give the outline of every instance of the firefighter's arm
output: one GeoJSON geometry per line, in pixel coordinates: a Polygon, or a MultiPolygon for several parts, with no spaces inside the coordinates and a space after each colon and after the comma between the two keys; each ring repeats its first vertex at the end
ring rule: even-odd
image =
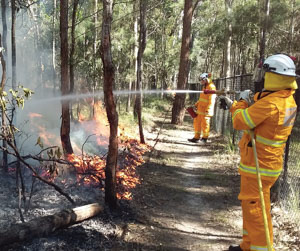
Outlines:
{"type": "Polygon", "coordinates": [[[230,111],[232,114],[233,127],[237,130],[247,130],[252,129],[259,125],[261,123],[268,117],[270,116],[274,109],[273,108],[270,104],[263,101],[254,103],[254,104],[249,107],[248,108],[248,103],[244,100],[240,100],[239,102],[235,101],[230,109],[230,111]]]}
{"type": "MultiPolygon", "coordinates": [[[[205,110],[208,115],[211,111],[212,109],[213,111],[216,100],[216,94],[207,94],[208,96],[208,101],[207,106],[205,110]]],[[[209,84],[208,90],[212,90],[215,91],[216,89],[215,85],[211,84],[210,86],[209,84]]]]}

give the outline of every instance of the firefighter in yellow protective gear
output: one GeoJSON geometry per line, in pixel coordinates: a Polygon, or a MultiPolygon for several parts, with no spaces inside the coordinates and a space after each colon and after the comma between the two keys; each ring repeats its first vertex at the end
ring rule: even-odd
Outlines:
{"type": "MultiPolygon", "coordinates": [[[[193,122],[194,128],[195,134],[194,132],[194,137],[192,139],[188,139],[188,141],[195,143],[199,142],[200,140],[200,144],[204,144],[206,143],[209,136],[210,128],[210,122],[211,118],[214,114],[214,107],[216,98],[216,94],[207,94],[201,93],[199,99],[195,104],[197,116],[195,117],[193,122]],[[202,136],[201,141],[200,138],[201,134],[202,136]]],[[[204,73],[200,75],[200,80],[202,87],[203,85],[202,90],[216,90],[216,88],[211,78],[211,74],[209,73],[204,73]]]]}
{"type": "Polygon", "coordinates": [[[248,132],[253,129],[256,143],[257,154],[262,182],[263,191],[271,243],[273,251],[273,232],[271,219],[270,190],[281,173],[283,166],[283,157],[286,141],[291,133],[296,115],[297,107],[293,95],[297,88],[295,69],[295,65],[292,59],[288,56],[284,54],[276,54],[267,58],[263,64],[264,74],[264,89],[260,92],[256,93],[254,97],[254,104],[251,105],[250,90],[246,90],[240,94],[240,100],[232,102],[228,97],[221,96],[230,108],[232,115],[233,125],[235,129],[245,131],[239,143],[240,153],[241,157],[239,167],[239,171],[241,178],[240,192],[238,198],[241,202],[243,217],[243,238],[240,246],[230,246],[229,251],[253,250],[268,251],[267,243],[264,226],[262,210],[259,195],[259,190],[257,181],[255,160],[251,142],[251,138],[248,132]]]}

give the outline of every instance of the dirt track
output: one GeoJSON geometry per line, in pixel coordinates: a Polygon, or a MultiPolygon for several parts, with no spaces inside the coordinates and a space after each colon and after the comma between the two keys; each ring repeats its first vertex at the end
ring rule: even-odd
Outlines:
{"type": "MultiPolygon", "coordinates": [[[[155,146],[153,151],[149,155],[146,163],[138,169],[143,182],[136,190],[131,206],[137,210],[137,221],[128,224],[123,234],[124,241],[121,246],[117,246],[114,250],[167,250],[218,251],[227,250],[230,244],[239,244],[241,239],[242,225],[242,219],[240,203],[237,198],[239,191],[239,184],[240,180],[237,170],[239,155],[230,151],[223,138],[215,136],[212,132],[208,145],[204,146],[188,142],[187,139],[193,137],[191,122],[189,120],[185,126],[178,126],[157,122],[156,130],[146,134],[147,141],[150,145],[155,146]]],[[[289,240],[288,231],[284,231],[284,224],[277,222],[274,227],[275,245],[276,250],[300,250],[294,242],[282,243],[282,237],[289,240]],[[280,224],[282,229],[277,229],[280,224]]],[[[277,207],[276,219],[280,219],[280,212],[277,207]]],[[[290,233],[293,237],[296,233],[290,233]]]]}
{"type": "MultiPolygon", "coordinates": [[[[148,143],[155,145],[155,150],[150,153],[146,164],[139,168],[140,174],[143,179],[142,184],[136,191],[134,204],[138,211],[140,224],[133,224],[129,225],[125,239],[127,242],[131,242],[133,246],[140,246],[144,250],[226,250],[231,243],[239,243],[241,228],[241,217],[240,206],[237,196],[239,188],[239,179],[235,166],[238,156],[225,154],[221,139],[212,136],[209,143],[205,147],[187,141],[188,138],[193,136],[192,129],[188,126],[175,127],[171,125],[165,124],[162,129],[147,135],[148,143]]],[[[159,123],[157,128],[162,128],[159,123]]]]}

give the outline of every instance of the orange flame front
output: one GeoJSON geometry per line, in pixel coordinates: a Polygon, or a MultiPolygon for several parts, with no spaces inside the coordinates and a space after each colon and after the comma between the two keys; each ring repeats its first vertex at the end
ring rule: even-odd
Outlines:
{"type": "MultiPolygon", "coordinates": [[[[117,198],[128,200],[132,199],[132,194],[131,190],[136,187],[137,184],[140,184],[140,179],[136,172],[136,167],[144,163],[143,154],[147,151],[149,151],[149,146],[140,143],[135,139],[138,135],[134,135],[133,130],[131,131],[127,128],[119,126],[119,134],[118,138],[119,142],[119,149],[118,164],[116,169],[117,191],[117,198]]],[[[95,155],[90,155],[86,153],[82,153],[81,155],[77,155],[73,154],[68,156],[68,159],[72,164],[76,171],[76,176],[78,185],[85,185],[99,188],[103,190],[105,187],[105,177],[106,157],[102,157],[95,155]]],[[[101,131],[101,143],[100,140],[100,135],[97,144],[108,145],[109,129],[107,118],[101,102],[95,104],[93,121],[87,121],[84,117],[79,114],[78,118],[81,125],[85,130],[92,134],[98,135],[101,131]]],[[[48,171],[42,176],[44,176],[52,180],[57,174],[48,171]]],[[[66,183],[66,179],[62,181],[62,184],[66,183]]],[[[43,136],[45,131],[41,130],[43,136]]],[[[32,117],[36,117],[33,114],[32,117]]],[[[48,138],[46,136],[44,140],[48,138]]]]}

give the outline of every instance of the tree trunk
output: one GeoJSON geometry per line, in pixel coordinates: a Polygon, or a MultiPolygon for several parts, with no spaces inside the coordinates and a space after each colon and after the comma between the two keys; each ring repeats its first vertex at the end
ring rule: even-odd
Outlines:
{"type": "MultiPolygon", "coordinates": [[[[6,64],[4,56],[2,51],[0,51],[0,56],[2,69],[1,86],[1,87],[3,91],[5,87],[6,77],[6,64]]],[[[2,154],[1,166],[2,166],[5,172],[8,172],[8,157],[7,152],[3,151],[2,154]]],[[[6,121],[5,116],[5,112],[4,107],[1,107],[1,123],[2,127],[5,127],[6,121]]],[[[7,147],[7,143],[5,139],[3,139],[2,144],[3,148],[6,149],[7,147]]],[[[1,35],[0,33],[0,47],[2,47],[1,35]]],[[[2,96],[2,93],[1,94],[2,96]]]]}
{"type": "MultiPolygon", "coordinates": [[[[93,55],[94,53],[93,60],[93,93],[97,92],[96,91],[97,85],[97,73],[96,75],[97,69],[97,60],[96,62],[97,56],[97,51],[98,33],[97,35],[98,29],[98,0],[94,0],[94,34],[93,51],[93,55]]],[[[94,106],[97,101],[96,102],[97,97],[95,95],[93,98],[93,108],[92,115],[94,119],[95,113],[95,111],[94,106]]]]}
{"type": "MultiPolygon", "coordinates": [[[[133,3],[134,23],[134,58],[135,72],[137,76],[137,69],[138,61],[137,63],[138,51],[138,41],[139,37],[138,32],[138,20],[137,7],[138,1],[134,1],[133,3]]],[[[133,105],[134,103],[133,112],[134,118],[136,118],[138,113],[136,105],[136,101],[135,101],[137,96],[135,93],[133,96],[133,105]]],[[[134,85],[132,89],[135,91],[137,90],[137,84],[135,80],[133,83],[134,85]]]]}
{"type": "Polygon", "coordinates": [[[135,101],[137,103],[135,104],[138,117],[139,132],[140,136],[140,141],[141,143],[145,143],[144,134],[143,135],[142,116],[142,100],[141,96],[142,86],[142,61],[143,55],[146,45],[146,21],[145,23],[146,17],[146,1],[144,0],[140,0],[140,18],[139,25],[140,29],[139,34],[139,46],[137,58],[137,81],[136,83],[138,94],[135,101]]]}
{"type": "MultiPolygon", "coordinates": [[[[5,87],[6,77],[6,64],[7,46],[7,30],[6,11],[6,0],[1,0],[1,4],[2,24],[2,32],[3,36],[0,35],[0,48],[3,45],[4,50],[0,52],[1,58],[2,74],[1,83],[1,87],[3,91],[5,87]]],[[[7,152],[3,151],[2,156],[2,161],[1,165],[6,173],[8,170],[8,159],[7,152]]],[[[5,121],[5,111],[2,109],[1,113],[2,117],[2,126],[4,126],[6,122],[5,121]]],[[[7,144],[5,140],[4,139],[2,143],[3,148],[7,148],[7,144]]]]}
{"type": "Polygon", "coordinates": [[[3,230],[0,231],[0,247],[17,242],[19,242],[36,237],[48,235],[53,232],[59,229],[66,228],[70,226],[95,216],[103,211],[103,207],[97,203],[94,203],[72,209],[66,209],[52,215],[40,217],[32,220],[26,223],[21,223],[12,225],[9,229],[3,230]]]}
{"type": "MultiPolygon", "coordinates": [[[[260,41],[259,48],[259,62],[263,62],[265,58],[265,54],[266,38],[266,34],[268,29],[268,25],[270,6],[270,0],[265,0],[264,2],[264,6],[263,11],[260,16],[264,17],[263,18],[261,22],[260,41]]],[[[255,92],[258,92],[262,90],[263,86],[260,81],[259,83],[255,83],[255,92]]]]}
{"type": "Polygon", "coordinates": [[[56,0],[53,0],[53,8],[52,25],[52,66],[53,76],[52,74],[53,82],[53,92],[55,95],[56,91],[56,87],[57,85],[56,78],[56,34],[55,30],[56,22],[56,0]]]}
{"type": "MultiPolygon", "coordinates": [[[[69,85],[68,62],[68,0],[60,0],[60,26],[61,48],[61,90],[62,96],[69,94],[69,85]]],[[[62,147],[65,156],[73,153],[73,151],[70,139],[70,118],[69,105],[69,101],[63,99],[62,104],[62,119],[60,132],[62,147]]]]}
{"type": "Polygon", "coordinates": [[[71,40],[70,59],[70,93],[71,95],[74,91],[74,83],[75,79],[74,75],[74,71],[75,59],[74,61],[75,45],[76,44],[75,37],[76,20],[76,16],[79,0],[74,0],[73,3],[72,19],[71,30],[71,40]]]}
{"type": "MultiPolygon", "coordinates": [[[[189,49],[191,37],[191,24],[192,20],[193,10],[192,0],[185,0],[184,10],[183,23],[183,29],[181,49],[180,61],[178,77],[177,89],[181,90],[185,90],[187,85],[188,77],[188,71],[189,53],[190,55],[189,49]]],[[[175,98],[172,109],[172,117],[171,124],[181,124],[183,121],[185,110],[184,111],[185,98],[185,94],[180,93],[176,93],[175,98]]]]}
{"type": "Polygon", "coordinates": [[[2,44],[4,49],[4,53],[2,53],[5,57],[7,54],[7,29],[6,12],[6,0],[1,0],[1,6],[2,22],[2,44]]]}
{"type": "Polygon", "coordinates": [[[12,55],[12,89],[15,90],[16,88],[16,82],[17,77],[16,68],[16,39],[15,35],[16,17],[16,9],[15,0],[11,0],[11,12],[12,17],[11,22],[11,37],[12,55]]]}
{"type": "Polygon", "coordinates": [[[268,27],[269,14],[270,8],[270,0],[265,0],[264,4],[265,3],[263,12],[261,16],[263,17],[261,31],[260,36],[260,51],[259,49],[260,56],[259,54],[260,61],[263,60],[264,60],[265,54],[266,39],[266,35],[268,27]]]}
{"type": "Polygon", "coordinates": [[[222,77],[230,77],[231,75],[231,50],[232,34],[232,30],[231,17],[233,0],[225,0],[225,7],[227,19],[226,32],[225,37],[226,35],[226,42],[223,44],[225,45],[224,52],[225,50],[224,57],[224,72],[223,70],[224,76],[222,77]]]}
{"type": "Polygon", "coordinates": [[[294,39],[295,23],[295,14],[296,10],[295,9],[295,4],[296,6],[295,0],[292,0],[291,3],[291,14],[290,21],[289,36],[288,49],[288,53],[292,53],[293,49],[294,39]]]}
{"type": "Polygon", "coordinates": [[[113,94],[113,88],[114,84],[115,72],[114,66],[112,61],[111,46],[111,35],[110,37],[111,30],[113,7],[113,0],[103,0],[103,12],[102,29],[101,46],[100,51],[103,64],[104,86],[104,97],[106,108],[107,115],[110,126],[109,148],[106,162],[105,173],[106,177],[105,182],[105,200],[109,207],[113,209],[117,207],[116,188],[116,170],[118,155],[118,140],[117,136],[118,130],[118,114],[116,110],[116,107],[113,94]]]}
{"type": "MultiPolygon", "coordinates": [[[[76,43],[75,38],[76,20],[76,15],[78,7],[79,1],[80,0],[74,0],[73,3],[72,17],[71,32],[71,40],[70,59],[70,63],[69,67],[70,71],[70,94],[74,93],[75,75],[74,76],[75,61],[74,57],[75,51],[75,47],[76,43]]],[[[70,108],[71,112],[70,116],[73,122],[73,116],[72,101],[70,101],[70,108]]]]}
{"type": "Polygon", "coordinates": [[[126,112],[129,112],[131,104],[131,93],[130,95],[132,88],[132,80],[130,77],[128,89],[129,93],[127,97],[127,99],[126,112]]]}

